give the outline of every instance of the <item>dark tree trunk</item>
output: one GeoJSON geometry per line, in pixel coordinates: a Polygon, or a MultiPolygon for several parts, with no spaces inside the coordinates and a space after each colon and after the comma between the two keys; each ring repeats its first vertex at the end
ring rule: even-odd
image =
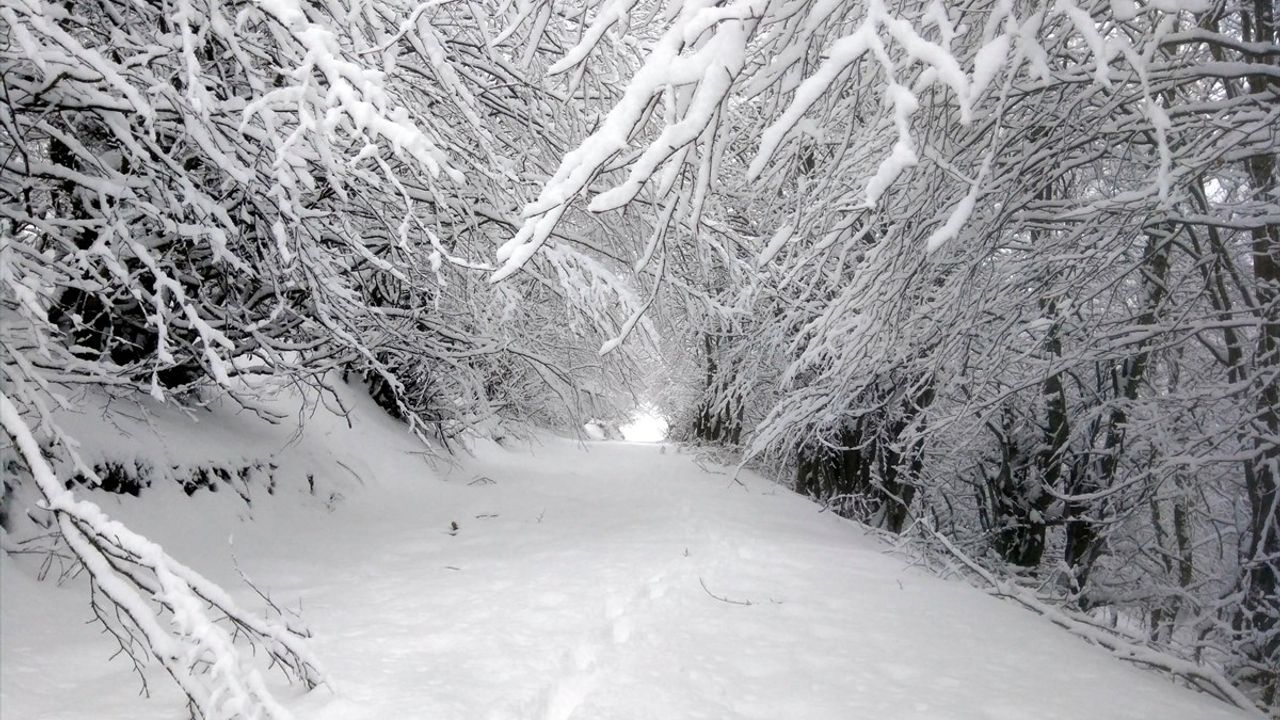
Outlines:
{"type": "Polygon", "coordinates": [[[838,448],[822,447],[801,453],[797,463],[796,490],[829,503],[842,515],[896,533],[902,532],[910,518],[910,508],[917,491],[919,473],[923,467],[924,442],[918,433],[909,432],[916,421],[933,400],[933,385],[927,381],[913,396],[894,405],[885,397],[868,396],[868,410],[848,423],[837,438],[838,448]]]}
{"type": "Polygon", "coordinates": [[[740,444],[743,421],[743,404],[734,394],[732,378],[723,376],[716,360],[717,340],[708,332],[704,337],[704,347],[706,367],[705,380],[706,396],[698,408],[693,427],[693,438],[704,442],[734,445],[740,444]]]}
{"type": "MultiPolygon", "coordinates": [[[[1244,548],[1244,596],[1235,625],[1243,632],[1250,657],[1263,668],[1256,677],[1265,703],[1274,703],[1280,690],[1280,496],[1276,493],[1280,480],[1280,223],[1266,221],[1250,229],[1255,301],[1260,324],[1250,382],[1250,391],[1255,410],[1249,430],[1253,453],[1244,470],[1250,511],[1248,548],[1244,548]]],[[[1241,32],[1244,41],[1273,46],[1280,42],[1280,32],[1274,0],[1255,0],[1241,9],[1241,32]]],[[[1265,151],[1244,160],[1254,195],[1262,202],[1279,192],[1276,174],[1276,155],[1265,151]]],[[[1280,82],[1265,73],[1249,74],[1247,81],[1249,93],[1274,100],[1280,95],[1280,82]]],[[[1265,57],[1251,56],[1246,60],[1257,63],[1273,62],[1265,57]]]]}
{"type": "Polygon", "coordinates": [[[993,548],[1007,562],[1024,568],[1034,568],[1040,564],[1045,546],[1047,524],[1045,518],[1052,497],[1044,491],[1034,471],[1036,460],[1033,453],[1021,439],[1013,411],[1007,407],[1002,410],[1000,425],[987,424],[995,436],[1000,453],[999,465],[994,478],[983,471],[984,480],[980,496],[984,512],[984,528],[993,535],[993,548]]]}
{"type": "MultiPolygon", "coordinates": [[[[1247,473],[1250,508],[1250,544],[1247,557],[1247,590],[1243,610],[1257,637],[1256,660],[1272,670],[1263,672],[1260,681],[1266,703],[1274,702],[1280,689],[1280,516],[1280,505],[1277,487],[1280,482],[1280,223],[1271,222],[1255,226],[1251,231],[1252,256],[1257,306],[1262,314],[1253,375],[1255,404],[1253,473],[1247,473]]],[[[1274,45],[1280,42],[1280,36],[1274,0],[1254,0],[1252,23],[1245,17],[1246,40],[1274,45]],[[1253,37],[1247,37],[1250,24],[1253,28],[1253,37]]],[[[1275,154],[1261,153],[1248,159],[1247,166],[1254,193],[1259,199],[1274,198],[1278,190],[1275,154]]],[[[1263,73],[1249,75],[1248,85],[1251,92],[1260,96],[1280,97],[1280,81],[1263,73]]]]}

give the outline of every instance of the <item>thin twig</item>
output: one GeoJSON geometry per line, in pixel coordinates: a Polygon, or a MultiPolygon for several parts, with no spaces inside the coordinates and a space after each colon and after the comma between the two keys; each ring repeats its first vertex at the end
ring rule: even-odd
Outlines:
{"type": "Polygon", "coordinates": [[[708,595],[714,599],[725,603],[742,606],[753,606],[752,602],[748,600],[735,600],[723,596],[717,595],[711,591],[709,589],[701,577],[699,575],[699,582],[702,588],[708,595]]]}

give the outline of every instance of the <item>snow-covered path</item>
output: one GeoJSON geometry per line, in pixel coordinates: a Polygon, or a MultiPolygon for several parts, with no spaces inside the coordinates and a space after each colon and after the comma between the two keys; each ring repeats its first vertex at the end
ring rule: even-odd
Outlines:
{"type": "MultiPolygon", "coordinates": [[[[418,459],[386,445],[345,449],[368,457],[354,471],[366,479],[332,510],[260,502],[255,523],[239,522],[226,493],[200,501],[179,521],[146,510],[147,498],[112,509],[187,558],[207,557],[203,570],[230,580],[225,538],[232,531],[241,565],[276,597],[302,609],[334,687],[305,695],[281,691],[298,718],[322,720],[529,720],[680,718],[999,720],[1108,719],[1211,720],[1245,715],[1147,672],[1123,665],[1028,613],[964,585],[911,569],[856,527],[759,478],[747,476],[742,487],[668,447],[621,443],[579,443],[549,438],[528,449],[488,447],[442,476],[433,476],[418,459]]],[[[58,631],[59,619],[85,620],[82,589],[35,585],[5,560],[2,715],[6,720],[182,718],[181,704],[159,676],[155,699],[141,699],[125,664],[103,662],[111,646],[86,625],[58,631]]]]}
{"type": "Polygon", "coordinates": [[[560,720],[571,718],[899,718],[908,719],[1192,718],[1234,717],[1226,708],[1110,659],[1031,615],[955,582],[943,582],[907,568],[855,527],[774,486],[748,478],[746,490],[696,466],[689,457],[646,445],[592,443],[585,452],[569,442],[550,442],[535,454],[491,458],[453,476],[460,485],[485,476],[450,515],[461,526],[455,537],[440,532],[452,521],[434,513],[426,523],[411,509],[370,559],[355,593],[344,579],[306,604],[315,626],[373,607],[384,625],[375,634],[362,627],[349,636],[321,636],[317,647],[343,684],[344,701],[316,704],[334,718],[464,718],[560,720]]]}

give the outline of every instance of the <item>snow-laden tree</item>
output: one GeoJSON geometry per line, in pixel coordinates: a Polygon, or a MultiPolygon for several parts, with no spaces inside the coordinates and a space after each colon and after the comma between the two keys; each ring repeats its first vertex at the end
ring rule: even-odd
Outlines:
{"type": "Polygon", "coordinates": [[[924,517],[1003,563],[1032,568],[1048,594],[1085,609],[1112,611],[1149,622],[1153,640],[1220,667],[1266,704],[1274,703],[1280,654],[1277,396],[1280,380],[1277,182],[1279,50],[1274,5],[1261,2],[923,2],[763,0],[653,4],[615,0],[580,16],[582,39],[551,70],[568,72],[610,52],[600,38],[640,16],[649,39],[643,63],[591,136],[567,153],[499,255],[504,278],[535,257],[568,212],[647,206],[664,234],[694,248],[670,277],[699,291],[687,294],[696,322],[685,345],[705,359],[705,406],[694,418],[693,434],[736,443],[738,431],[722,432],[743,417],[748,454],[787,457],[799,467],[798,485],[866,521],[896,530],[924,517]]]}
{"type": "MultiPolygon", "coordinates": [[[[553,422],[599,413],[617,397],[612,388],[650,342],[643,298],[631,289],[632,259],[614,251],[617,237],[648,232],[643,219],[607,225],[572,214],[522,275],[495,286],[488,259],[559,153],[588,132],[591,108],[609,99],[564,93],[539,83],[545,67],[565,44],[542,7],[467,3],[146,2],[18,0],[1,5],[0,204],[0,332],[3,423],[25,478],[41,495],[68,550],[89,573],[97,615],[135,661],[157,660],[188,695],[193,713],[205,717],[282,717],[286,714],[261,683],[255,663],[234,641],[243,639],[308,687],[323,679],[295,629],[237,608],[228,594],[65,489],[71,474],[97,480],[57,421],[83,390],[185,403],[215,388],[252,406],[252,388],[267,379],[324,388],[340,376],[365,378],[374,396],[421,436],[445,438],[503,415],[553,422]],[[603,341],[628,335],[634,342],[603,359],[595,352],[603,341]]],[[[602,69],[578,74],[583,87],[600,87],[602,69]]]]}

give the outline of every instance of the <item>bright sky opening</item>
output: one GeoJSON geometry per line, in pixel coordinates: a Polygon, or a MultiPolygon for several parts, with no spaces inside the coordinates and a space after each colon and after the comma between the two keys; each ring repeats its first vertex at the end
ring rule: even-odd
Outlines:
{"type": "Polygon", "coordinates": [[[651,410],[641,410],[636,413],[630,423],[620,426],[620,430],[626,440],[634,442],[659,442],[665,439],[668,431],[668,423],[666,419],[651,410]]]}

